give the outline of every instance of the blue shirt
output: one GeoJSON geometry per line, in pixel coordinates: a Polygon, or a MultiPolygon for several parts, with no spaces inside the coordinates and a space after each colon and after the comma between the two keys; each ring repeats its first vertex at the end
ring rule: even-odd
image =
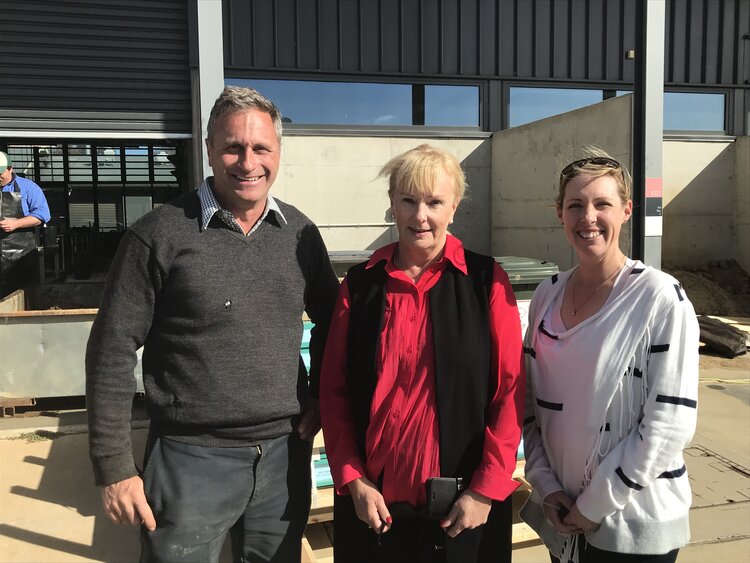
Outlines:
{"type": "Polygon", "coordinates": [[[46,223],[50,220],[51,216],[46,198],[41,188],[34,182],[28,179],[20,177],[13,173],[11,181],[2,187],[2,192],[9,192],[15,190],[14,182],[18,184],[22,199],[22,210],[25,216],[33,216],[39,219],[42,223],[46,223]]]}

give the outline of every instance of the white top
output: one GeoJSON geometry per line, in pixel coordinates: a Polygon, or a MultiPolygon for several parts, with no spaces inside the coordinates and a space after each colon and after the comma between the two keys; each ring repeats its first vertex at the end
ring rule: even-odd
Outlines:
{"type": "Polygon", "coordinates": [[[585,517],[602,524],[598,530],[587,534],[587,540],[597,548],[626,553],[661,554],[686,544],[689,539],[688,513],[691,495],[682,452],[694,432],[697,416],[698,347],[699,330],[693,307],[675,278],[633,260],[627,260],[605,304],[598,312],[569,330],[563,324],[559,313],[565,286],[573,270],[552,277],[539,286],[532,300],[525,346],[529,384],[524,431],[526,477],[542,498],[562,488],[574,500],[585,517]]]}

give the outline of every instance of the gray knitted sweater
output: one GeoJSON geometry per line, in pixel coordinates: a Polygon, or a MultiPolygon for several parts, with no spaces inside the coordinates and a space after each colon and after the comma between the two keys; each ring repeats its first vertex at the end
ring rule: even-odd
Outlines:
{"type": "Polygon", "coordinates": [[[216,215],[204,231],[200,225],[200,201],[193,191],[146,215],[125,234],[110,269],[102,301],[88,341],[86,365],[90,450],[97,484],[108,484],[136,475],[130,439],[131,406],[136,384],[133,374],[138,347],[143,346],[143,376],[148,413],[155,433],[199,445],[232,446],[252,444],[291,433],[308,393],[306,374],[299,354],[304,310],[315,324],[310,345],[311,365],[310,392],[317,397],[318,372],[338,285],[318,229],[295,208],[277,200],[288,224],[279,221],[271,212],[255,232],[246,237],[225,227],[216,215]]]}

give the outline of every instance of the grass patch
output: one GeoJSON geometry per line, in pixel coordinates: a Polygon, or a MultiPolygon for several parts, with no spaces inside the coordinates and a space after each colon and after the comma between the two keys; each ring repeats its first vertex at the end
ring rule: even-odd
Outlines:
{"type": "Polygon", "coordinates": [[[45,435],[35,432],[29,432],[27,433],[22,433],[9,439],[18,440],[26,440],[27,443],[45,441],[52,439],[50,436],[45,435]]]}

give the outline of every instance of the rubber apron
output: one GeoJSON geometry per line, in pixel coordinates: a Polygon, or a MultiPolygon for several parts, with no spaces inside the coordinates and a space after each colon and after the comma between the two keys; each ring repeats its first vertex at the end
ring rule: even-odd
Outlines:
{"type": "MultiPolygon", "coordinates": [[[[35,228],[18,229],[10,233],[0,231],[0,298],[30,283],[33,278],[33,259],[36,248],[35,228]]],[[[22,206],[22,195],[16,180],[14,178],[12,191],[0,191],[0,219],[9,218],[19,219],[25,217],[22,206]]]]}

